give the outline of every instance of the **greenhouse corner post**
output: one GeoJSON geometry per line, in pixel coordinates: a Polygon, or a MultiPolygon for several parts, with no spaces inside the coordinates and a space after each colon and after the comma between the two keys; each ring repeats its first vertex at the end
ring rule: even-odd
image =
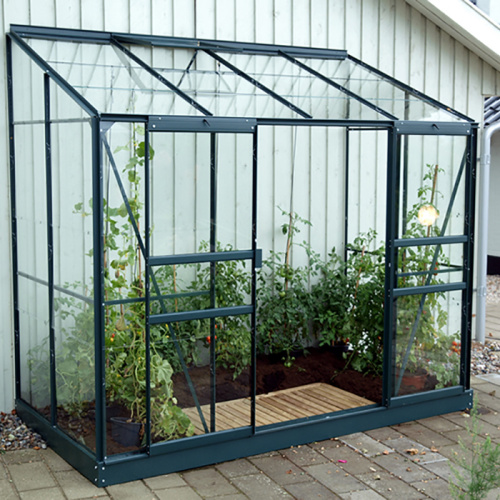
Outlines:
{"type": "Polygon", "coordinates": [[[17,231],[15,177],[15,150],[14,127],[13,93],[12,48],[12,41],[9,35],[6,38],[6,48],[7,56],[6,60],[7,70],[8,112],[9,125],[10,173],[11,223],[12,259],[12,268],[14,327],[14,349],[15,391],[15,397],[18,401],[21,396],[20,348],[20,329],[18,295],[18,268],[17,245],[17,231]]]}
{"type": "Polygon", "coordinates": [[[93,264],[94,284],[94,327],[95,349],[95,405],[96,433],[96,460],[101,463],[105,457],[106,441],[105,431],[106,427],[105,416],[105,354],[104,331],[104,299],[103,236],[104,232],[103,225],[103,171],[102,164],[103,160],[101,134],[100,130],[101,122],[98,116],[92,116],[91,120],[92,140],[92,191],[93,235],[94,260],[93,264]]]}
{"type": "Polygon", "coordinates": [[[144,263],[146,272],[144,277],[145,281],[145,343],[146,383],[146,450],[149,455],[151,447],[151,354],[150,349],[151,345],[150,328],[150,281],[149,277],[150,263],[149,259],[150,253],[150,165],[149,161],[150,151],[150,132],[146,126],[145,135],[144,175],[145,191],[144,195],[145,199],[144,205],[145,209],[145,232],[144,236],[145,242],[145,248],[144,263]]]}
{"type": "Polygon", "coordinates": [[[52,165],[51,142],[50,89],[50,79],[49,74],[45,72],[43,75],[44,83],[44,94],[45,144],[46,190],[47,229],[48,285],[49,329],[49,340],[50,356],[49,360],[50,374],[50,419],[52,427],[57,424],[57,405],[56,372],[55,339],[54,314],[54,266],[53,243],[53,220],[52,197],[52,165]]]}
{"type": "Polygon", "coordinates": [[[390,405],[392,393],[393,375],[393,354],[396,331],[395,325],[396,303],[394,296],[394,285],[396,281],[397,265],[394,242],[397,236],[397,228],[399,197],[399,178],[400,172],[399,163],[401,143],[401,136],[397,134],[395,128],[388,129],[388,138],[386,208],[385,290],[383,361],[383,373],[382,404],[386,406],[390,405]]]}

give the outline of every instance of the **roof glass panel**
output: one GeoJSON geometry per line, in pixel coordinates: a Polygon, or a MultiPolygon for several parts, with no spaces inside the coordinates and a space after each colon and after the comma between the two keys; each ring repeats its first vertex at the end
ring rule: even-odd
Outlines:
{"type": "Polygon", "coordinates": [[[303,58],[299,60],[316,71],[331,79],[351,91],[401,120],[430,121],[462,121],[459,117],[425,100],[421,97],[410,91],[398,86],[395,82],[385,78],[352,60],[312,59],[303,58]]]}
{"type": "Polygon", "coordinates": [[[269,88],[276,93],[316,119],[386,120],[387,117],[348,95],[281,56],[277,56],[231,53],[227,53],[222,56],[228,62],[269,88]]]}
{"type": "Polygon", "coordinates": [[[134,45],[127,47],[130,51],[179,88],[197,102],[216,116],[279,118],[299,118],[300,115],[267,93],[226,67],[202,50],[196,50],[179,48],[149,47],[134,45]]]}
{"type": "Polygon", "coordinates": [[[100,112],[113,113],[183,115],[201,115],[202,113],[129,58],[121,51],[112,45],[88,43],[55,41],[36,39],[26,39],[30,46],[100,112]]]}

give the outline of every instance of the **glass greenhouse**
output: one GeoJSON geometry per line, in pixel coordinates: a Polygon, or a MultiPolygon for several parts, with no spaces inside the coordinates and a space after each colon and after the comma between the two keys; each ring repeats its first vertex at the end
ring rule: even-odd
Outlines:
{"type": "Polygon", "coordinates": [[[477,123],[340,50],[336,50],[20,26],[12,26],[7,39],[8,55],[17,412],[65,459],[100,487],[471,407],[470,363],[475,174],[477,123]]]}

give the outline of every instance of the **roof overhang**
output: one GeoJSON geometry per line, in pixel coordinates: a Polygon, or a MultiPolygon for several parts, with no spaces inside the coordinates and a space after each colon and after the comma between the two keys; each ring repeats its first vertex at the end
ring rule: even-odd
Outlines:
{"type": "Polygon", "coordinates": [[[500,72],[500,26],[491,19],[468,0],[405,0],[409,4],[442,29],[500,72]]]}

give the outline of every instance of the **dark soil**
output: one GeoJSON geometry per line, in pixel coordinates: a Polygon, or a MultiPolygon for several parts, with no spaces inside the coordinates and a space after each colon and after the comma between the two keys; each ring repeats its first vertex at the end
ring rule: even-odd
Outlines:
{"type": "MultiPolygon", "coordinates": [[[[380,377],[365,375],[351,369],[344,369],[346,362],[342,357],[328,350],[316,348],[310,348],[306,354],[297,354],[291,367],[285,367],[281,356],[258,356],[257,361],[257,381],[256,394],[262,394],[319,382],[330,384],[363,397],[377,403],[381,401],[382,393],[382,382],[380,377]]],[[[250,395],[250,381],[249,370],[245,371],[234,380],[232,371],[216,368],[216,388],[217,402],[246,397],[250,395]]],[[[210,375],[208,367],[197,367],[189,371],[190,377],[201,405],[210,403],[210,375]]],[[[194,407],[194,402],[184,374],[180,372],[174,376],[174,395],[177,399],[180,407],[194,407]]]]}
{"type": "MultiPolygon", "coordinates": [[[[257,361],[256,393],[262,394],[319,382],[326,383],[365,398],[375,403],[380,403],[382,398],[382,382],[381,377],[361,373],[346,367],[346,362],[340,355],[329,350],[314,348],[310,348],[306,354],[296,354],[291,367],[285,367],[281,356],[258,356],[257,361]]],[[[58,408],[58,425],[76,440],[95,451],[95,411],[94,402],[90,402],[79,416],[71,415],[62,408],[58,408]]],[[[250,369],[245,370],[235,380],[232,371],[217,367],[216,372],[216,398],[218,402],[241,398],[250,396],[250,369]]],[[[210,371],[208,366],[191,368],[189,372],[191,381],[195,389],[200,405],[209,404],[211,399],[210,371]]],[[[184,372],[173,376],[174,394],[180,407],[187,408],[195,406],[184,372]]],[[[112,424],[107,421],[107,455],[137,450],[141,446],[124,446],[113,439],[112,424]]],[[[124,407],[116,407],[107,408],[108,418],[112,411],[115,416],[130,417],[124,407]]],[[[415,392],[415,387],[405,386],[403,381],[399,395],[415,392]]],[[[435,377],[428,377],[424,390],[433,389],[436,383],[435,377]]],[[[50,409],[41,410],[42,414],[50,415],[50,409]]]]}

